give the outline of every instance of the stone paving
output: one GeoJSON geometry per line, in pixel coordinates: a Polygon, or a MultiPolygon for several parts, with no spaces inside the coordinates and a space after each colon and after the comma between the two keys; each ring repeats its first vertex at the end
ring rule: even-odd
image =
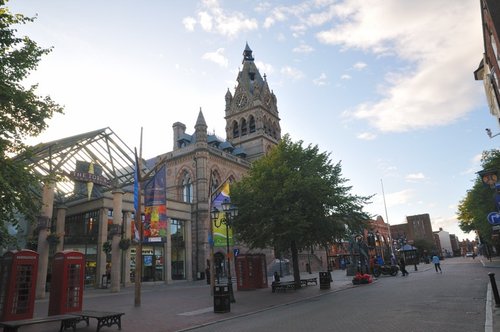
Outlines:
{"type": "MultiPolygon", "coordinates": [[[[190,282],[180,281],[167,285],[162,282],[150,283],[144,283],[141,287],[141,306],[135,306],[135,286],[122,288],[120,292],[114,294],[108,289],[86,289],[83,302],[83,309],[88,310],[117,311],[126,313],[122,318],[122,331],[166,332],[171,331],[186,331],[193,327],[208,324],[212,322],[249,314],[274,307],[284,305],[333,292],[337,292],[353,287],[361,287],[352,285],[352,276],[346,276],[346,272],[341,270],[334,270],[332,274],[333,281],[329,290],[320,290],[318,273],[302,273],[301,278],[318,277],[318,286],[312,285],[304,287],[299,290],[276,293],[272,293],[270,288],[248,291],[237,291],[235,286],[235,297],[236,303],[231,303],[231,311],[227,313],[214,313],[213,297],[210,293],[210,287],[205,280],[190,282]]],[[[42,332],[57,331],[59,326],[54,323],[23,328],[22,332],[42,332]]],[[[36,301],[35,316],[46,316],[48,311],[48,298],[36,301]]],[[[486,268],[500,275],[500,258],[488,261],[478,257],[486,268]]],[[[495,300],[491,297],[491,331],[495,331],[493,324],[500,321],[500,308],[495,307],[495,300]]],[[[420,264],[415,272],[413,266],[407,268],[410,273],[419,273],[433,268],[433,264],[420,264]]],[[[86,327],[84,323],[79,323],[77,331],[84,332],[96,330],[96,322],[91,320],[90,326],[86,327]]],[[[114,326],[110,328],[106,327],[100,331],[114,331],[118,327],[114,326]]],[[[282,281],[293,280],[292,276],[285,276],[282,281]]]]}

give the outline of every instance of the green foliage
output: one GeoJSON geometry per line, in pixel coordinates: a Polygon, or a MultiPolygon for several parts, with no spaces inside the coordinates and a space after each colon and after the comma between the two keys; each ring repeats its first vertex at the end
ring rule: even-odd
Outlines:
{"type": "Polygon", "coordinates": [[[260,248],[271,247],[283,252],[294,248],[300,250],[317,245],[324,246],[344,237],[347,227],[361,228],[362,222],[370,218],[362,209],[371,197],[354,196],[350,194],[351,187],[344,185],[348,181],[341,177],[341,163],[332,164],[328,153],[320,153],[317,146],[302,147],[302,140],[294,144],[287,134],[267,155],[253,164],[247,176],[231,186],[231,201],[239,207],[239,213],[234,223],[234,233],[252,248],[260,248]]]}
{"type": "Polygon", "coordinates": [[[414,242],[414,247],[416,247],[418,252],[418,256],[420,257],[424,256],[425,252],[428,256],[429,255],[437,250],[434,243],[426,239],[416,239],[414,242]]]}
{"type": "Polygon", "coordinates": [[[107,242],[104,242],[102,247],[103,253],[104,251],[107,255],[108,254],[110,253],[112,249],[112,245],[111,241],[106,241],[107,242]]]}
{"type": "MultiPolygon", "coordinates": [[[[467,191],[466,195],[460,202],[458,206],[458,217],[460,229],[465,232],[476,231],[478,232],[482,242],[498,245],[498,243],[494,243],[492,236],[492,228],[487,219],[487,215],[491,212],[498,210],[495,204],[495,190],[483,184],[482,179],[478,176],[475,180],[472,188],[467,191]]],[[[481,167],[486,170],[495,169],[500,172],[500,150],[483,151],[481,162],[481,167]]]]}
{"type": "Polygon", "coordinates": [[[32,167],[25,162],[29,157],[29,150],[22,141],[27,137],[39,135],[47,126],[46,120],[52,117],[54,113],[62,113],[62,108],[47,97],[36,96],[36,84],[26,88],[23,84],[31,71],[35,70],[42,56],[47,54],[52,50],[40,48],[34,41],[25,36],[21,37],[16,36],[16,31],[12,26],[31,22],[35,19],[26,17],[20,14],[12,14],[5,5],[8,1],[0,0],[0,226],[0,237],[4,244],[9,238],[6,228],[7,223],[16,224],[16,220],[21,214],[28,220],[34,220],[39,213],[41,204],[37,192],[40,179],[35,176],[32,167]]]}

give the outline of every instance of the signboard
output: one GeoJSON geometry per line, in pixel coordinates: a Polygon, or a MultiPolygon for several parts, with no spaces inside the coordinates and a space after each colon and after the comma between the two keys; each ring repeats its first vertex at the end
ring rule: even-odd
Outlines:
{"type": "Polygon", "coordinates": [[[500,225],[500,213],[498,212],[492,212],[488,214],[487,218],[488,222],[492,225],[500,225]]]}

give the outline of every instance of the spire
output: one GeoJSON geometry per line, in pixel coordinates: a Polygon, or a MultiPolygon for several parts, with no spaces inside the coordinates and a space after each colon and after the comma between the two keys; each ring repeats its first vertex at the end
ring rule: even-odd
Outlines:
{"type": "Polygon", "coordinates": [[[206,143],[207,141],[207,126],[200,106],[200,109],[198,117],[195,126],[195,135],[196,143],[206,143]]]}
{"type": "Polygon", "coordinates": [[[206,122],[203,115],[201,107],[200,108],[200,109],[198,117],[196,123],[195,128],[200,126],[207,127],[206,122]]]}
{"type": "Polygon", "coordinates": [[[252,55],[252,51],[249,46],[247,41],[246,44],[243,54],[243,59],[242,63],[244,63],[246,61],[254,61],[254,59],[252,55]]]}

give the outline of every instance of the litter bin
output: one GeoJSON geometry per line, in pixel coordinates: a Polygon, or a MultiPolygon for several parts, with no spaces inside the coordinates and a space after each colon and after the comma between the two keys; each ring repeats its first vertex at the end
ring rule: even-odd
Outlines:
{"type": "Polygon", "coordinates": [[[230,298],[229,289],[228,285],[216,285],[214,288],[214,313],[225,313],[230,312],[230,298]]]}
{"type": "Polygon", "coordinates": [[[331,283],[330,272],[319,272],[319,276],[320,288],[322,290],[331,288],[331,283]]]}

